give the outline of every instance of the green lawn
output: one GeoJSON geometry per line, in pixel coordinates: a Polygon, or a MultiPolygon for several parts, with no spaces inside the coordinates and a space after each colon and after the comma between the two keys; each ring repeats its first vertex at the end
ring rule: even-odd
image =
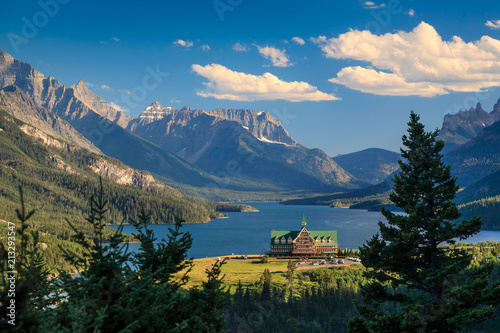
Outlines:
{"type": "MultiPolygon", "coordinates": [[[[233,261],[225,263],[222,268],[222,273],[225,275],[224,280],[224,284],[226,287],[231,286],[236,286],[240,280],[243,286],[251,285],[258,281],[266,268],[271,272],[274,283],[284,283],[285,279],[282,275],[286,272],[288,260],[269,259],[269,262],[265,264],[260,263],[255,259],[247,259],[249,260],[233,261]]],[[[206,275],[205,270],[208,265],[215,263],[217,258],[209,258],[205,259],[197,259],[193,261],[194,265],[193,269],[189,274],[189,281],[186,287],[201,285],[202,281],[206,281],[206,275]]],[[[229,258],[233,256],[228,256],[229,258]]]]}
{"type": "MultiPolygon", "coordinates": [[[[285,284],[286,281],[284,275],[287,270],[288,259],[281,259],[269,258],[269,262],[264,264],[255,259],[242,260],[226,262],[222,268],[222,272],[225,276],[223,282],[226,287],[231,286],[231,290],[234,291],[240,280],[243,286],[248,286],[252,285],[259,280],[266,268],[271,272],[273,284],[285,284]]],[[[205,267],[216,262],[216,258],[208,258],[206,259],[197,259],[193,261],[194,265],[193,269],[189,274],[189,281],[186,287],[196,286],[201,285],[202,281],[206,281],[205,267]]],[[[363,266],[357,265],[337,267],[335,269],[358,269],[363,266]]],[[[317,269],[322,267],[310,268],[317,269]]],[[[228,255],[228,258],[233,257],[228,255]]]]}

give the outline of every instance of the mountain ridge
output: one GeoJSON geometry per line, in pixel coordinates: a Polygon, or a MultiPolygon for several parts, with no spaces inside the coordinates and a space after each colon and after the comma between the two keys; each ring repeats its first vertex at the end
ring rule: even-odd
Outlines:
{"type": "Polygon", "coordinates": [[[226,170],[228,164],[235,165],[240,172],[232,177],[243,182],[260,181],[264,187],[273,182],[280,187],[291,189],[305,188],[325,189],[329,186],[341,187],[345,185],[355,187],[359,185],[353,177],[342,169],[336,162],[319,149],[309,149],[298,144],[272,115],[265,111],[257,111],[245,109],[227,109],[219,108],[209,112],[199,109],[184,107],[180,110],[163,107],[159,102],[154,102],[145,109],[138,118],[131,121],[127,129],[212,174],[218,174],[226,170]]]}
{"type": "Polygon", "coordinates": [[[398,161],[400,158],[400,154],[398,153],[383,149],[377,148],[369,148],[357,152],[333,157],[333,160],[345,170],[361,181],[365,181],[371,185],[375,185],[381,183],[395,171],[399,168],[398,161]]]}
{"type": "Polygon", "coordinates": [[[453,151],[461,145],[469,141],[478,135],[481,131],[490,126],[495,122],[500,120],[500,98],[493,107],[493,110],[489,113],[482,109],[481,103],[477,103],[475,108],[471,108],[468,110],[461,110],[455,114],[446,114],[443,120],[443,124],[439,134],[439,139],[443,140],[446,144],[443,153],[447,153],[453,151]]]}

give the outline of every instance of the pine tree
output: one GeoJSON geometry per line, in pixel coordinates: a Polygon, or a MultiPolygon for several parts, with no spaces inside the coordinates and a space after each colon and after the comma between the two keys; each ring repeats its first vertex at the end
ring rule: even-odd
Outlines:
{"type": "Polygon", "coordinates": [[[6,242],[0,241],[0,332],[38,332],[40,326],[45,320],[47,307],[54,305],[54,299],[49,297],[54,289],[49,280],[50,271],[46,267],[39,241],[39,232],[28,221],[36,211],[32,210],[27,213],[23,196],[23,189],[19,187],[20,202],[21,208],[16,210],[17,218],[19,223],[8,222],[6,242]]]}
{"type": "Polygon", "coordinates": [[[405,211],[406,215],[396,215],[385,209],[381,210],[388,223],[379,222],[380,232],[360,248],[360,257],[367,268],[367,277],[372,280],[361,289],[365,304],[357,306],[361,316],[349,321],[349,332],[458,332],[469,324],[481,322],[493,316],[500,294],[500,284],[488,289],[488,277],[491,267],[487,265],[471,268],[471,256],[464,251],[440,245],[454,244],[456,239],[463,240],[479,232],[481,227],[481,218],[474,217],[467,221],[454,222],[461,216],[453,200],[459,188],[447,165],[443,164],[441,151],[445,143],[436,140],[439,131],[425,132],[418,115],[411,112],[408,134],[403,136],[403,144],[408,149],[401,149],[402,158],[399,162],[401,171],[394,178],[393,193],[389,196],[394,203],[405,211]],[[384,312],[383,308],[396,310],[384,312]]]}
{"type": "Polygon", "coordinates": [[[79,276],[74,277],[63,271],[57,282],[59,289],[65,296],[59,295],[64,301],[51,311],[53,316],[45,321],[44,331],[55,332],[221,332],[226,324],[223,310],[228,301],[228,296],[222,285],[221,266],[222,262],[207,271],[208,281],[204,282],[201,289],[181,290],[187,281],[187,275],[182,273],[180,278],[174,278],[174,274],[191,267],[191,261],[185,259],[192,242],[190,234],[180,232],[180,220],[176,223],[175,228],[169,228],[168,240],[163,240],[157,243],[153,232],[147,226],[150,216],[143,208],[138,215],[138,221],[132,221],[137,230],[136,239],[141,242],[138,254],[129,253],[120,227],[107,243],[102,239],[106,220],[107,206],[101,183],[101,190],[97,198],[92,197],[90,201],[90,214],[86,220],[94,230],[93,238],[89,239],[75,229],[75,239],[86,251],[84,257],[65,250],[65,256],[80,272],[79,276]]]}
{"type": "Polygon", "coordinates": [[[259,281],[262,286],[261,296],[261,300],[269,300],[271,297],[271,293],[272,277],[270,271],[266,268],[263,273],[259,281]]]}

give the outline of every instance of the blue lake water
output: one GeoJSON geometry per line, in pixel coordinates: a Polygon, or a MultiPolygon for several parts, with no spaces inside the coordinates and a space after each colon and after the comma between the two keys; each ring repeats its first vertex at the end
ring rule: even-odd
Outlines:
{"type": "MultiPolygon", "coordinates": [[[[338,208],[330,208],[326,206],[299,206],[281,205],[277,203],[248,203],[261,211],[257,213],[228,213],[229,218],[221,219],[215,219],[208,223],[184,225],[180,231],[191,232],[193,239],[193,245],[188,253],[189,257],[199,258],[237,254],[261,254],[270,250],[270,233],[272,229],[279,230],[300,230],[302,218],[305,214],[308,230],[337,230],[338,241],[341,248],[357,248],[374,235],[378,230],[378,221],[386,221],[381,213],[338,208]]],[[[500,231],[483,231],[466,241],[475,243],[490,240],[500,241],[500,231]]],[[[165,238],[171,225],[149,225],[154,232],[157,239],[165,238]]],[[[136,229],[129,225],[124,226],[124,233],[134,233],[136,229]]],[[[130,244],[130,250],[134,251],[138,248],[139,244],[130,244]]]]}

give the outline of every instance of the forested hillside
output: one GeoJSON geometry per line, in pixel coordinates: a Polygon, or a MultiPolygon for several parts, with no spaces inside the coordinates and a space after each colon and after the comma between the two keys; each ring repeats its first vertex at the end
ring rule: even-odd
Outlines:
{"type": "MultiPolygon", "coordinates": [[[[89,235],[92,231],[83,218],[87,212],[88,198],[97,194],[99,187],[99,175],[103,176],[104,190],[109,202],[109,213],[113,220],[118,222],[135,217],[142,204],[153,212],[150,223],[173,223],[176,218],[183,218],[188,223],[207,223],[211,218],[224,216],[215,209],[234,210],[249,208],[226,204],[220,207],[218,203],[186,196],[174,189],[156,182],[149,173],[136,171],[111,158],[89,152],[74,145],[51,138],[0,110],[0,208],[0,220],[11,221],[15,219],[19,198],[19,185],[24,188],[26,204],[37,212],[37,225],[48,248],[48,262],[52,268],[57,262],[63,264],[57,245],[69,240],[74,232],[64,220],[69,219],[85,234],[89,235]],[[23,131],[40,136],[35,139],[23,131]]],[[[109,230],[103,234],[108,238],[113,232],[109,230]]],[[[65,246],[76,247],[68,242],[65,246]]]]}

